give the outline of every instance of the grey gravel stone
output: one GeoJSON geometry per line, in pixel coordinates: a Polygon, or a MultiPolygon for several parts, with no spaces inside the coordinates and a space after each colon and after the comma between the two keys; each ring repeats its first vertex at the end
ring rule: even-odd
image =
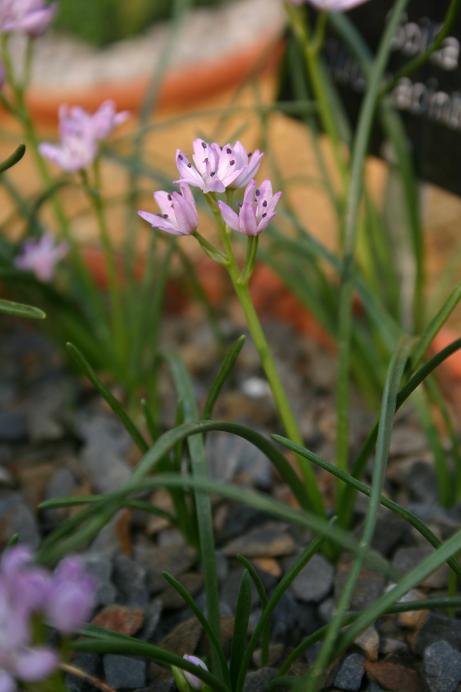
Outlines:
{"type": "Polygon", "coordinates": [[[115,491],[122,485],[127,482],[131,474],[130,468],[126,462],[125,457],[131,445],[129,438],[125,432],[113,417],[99,413],[95,415],[89,420],[85,420],[80,426],[80,431],[85,442],[81,456],[81,461],[95,490],[103,493],[115,491]]]}
{"type": "Polygon", "coordinates": [[[82,555],[86,568],[96,581],[96,606],[101,606],[113,604],[116,598],[116,590],[111,580],[112,570],[112,560],[105,555],[99,555],[92,553],[82,555]]]}
{"type": "Polygon", "coordinates": [[[131,657],[111,654],[106,654],[103,658],[103,666],[106,681],[108,685],[117,689],[133,689],[143,687],[146,683],[147,664],[145,660],[131,657]]]}
{"type": "Polygon", "coordinates": [[[139,563],[122,554],[117,554],[114,559],[112,580],[118,591],[118,599],[124,604],[130,606],[137,606],[141,607],[146,606],[149,600],[149,593],[147,588],[146,579],[147,570],[139,563]]]}
{"type": "Polygon", "coordinates": [[[31,440],[35,442],[54,441],[64,436],[66,427],[65,420],[69,407],[72,385],[68,377],[54,374],[55,375],[42,379],[33,386],[29,394],[29,404],[26,412],[28,433],[31,440]]]}
{"type": "Polygon", "coordinates": [[[424,676],[431,692],[454,692],[461,681],[461,653],[452,647],[447,641],[442,640],[433,643],[424,650],[423,663],[424,676]]]}
{"type": "Polygon", "coordinates": [[[430,612],[426,621],[419,632],[416,641],[415,649],[418,654],[422,655],[428,646],[441,640],[445,641],[458,651],[461,651],[461,621],[457,619],[447,617],[443,615],[434,612],[430,612]]]}
{"type": "MultiPolygon", "coordinates": [[[[79,653],[72,660],[71,664],[77,668],[92,676],[97,676],[99,670],[100,658],[98,654],[86,653],[79,653]]],[[[94,686],[92,685],[83,678],[70,674],[65,677],[66,692],[93,692],[94,686]]]]}
{"type": "Polygon", "coordinates": [[[333,584],[334,572],[332,565],[321,556],[316,554],[297,576],[292,583],[291,587],[297,598],[307,602],[320,602],[326,597],[332,588],[333,584]]]}
{"type": "Polygon", "coordinates": [[[334,681],[334,686],[341,690],[354,692],[360,689],[364,673],[364,667],[365,659],[361,654],[353,653],[345,657],[340,666],[336,674],[334,681]]]}
{"type": "Polygon", "coordinates": [[[266,692],[269,684],[276,674],[277,670],[274,668],[267,667],[247,674],[245,682],[244,692],[266,692]]]}
{"type": "Polygon", "coordinates": [[[0,519],[1,535],[4,540],[8,540],[11,536],[17,534],[20,542],[25,543],[34,548],[38,547],[40,541],[40,537],[36,519],[32,511],[23,501],[19,493],[6,491],[0,493],[0,519]]]}
{"type": "Polygon", "coordinates": [[[4,411],[0,413],[0,441],[5,442],[19,442],[24,440],[27,436],[27,426],[25,413],[21,411],[4,411]]]}

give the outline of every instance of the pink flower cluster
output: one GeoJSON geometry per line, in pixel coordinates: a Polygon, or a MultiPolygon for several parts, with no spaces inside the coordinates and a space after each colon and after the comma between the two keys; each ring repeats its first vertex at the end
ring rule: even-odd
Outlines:
{"type": "Polygon", "coordinates": [[[68,249],[68,245],[64,242],[56,244],[52,235],[48,233],[44,233],[38,240],[32,239],[25,242],[20,253],[15,259],[14,263],[17,268],[31,272],[42,282],[49,282],[53,277],[56,264],[67,254],[68,249]]]}
{"type": "Polygon", "coordinates": [[[44,33],[47,29],[54,17],[57,9],[57,3],[48,4],[42,0],[0,0],[0,32],[8,33],[17,32],[26,33],[32,38],[37,37],[44,33]]]}
{"type": "Polygon", "coordinates": [[[117,112],[113,101],[109,100],[104,102],[94,114],[89,113],[81,107],[62,105],[59,111],[59,128],[61,141],[59,145],[48,143],[39,144],[41,154],[69,173],[85,169],[94,161],[97,156],[100,142],[108,137],[115,127],[125,122],[129,115],[127,111],[117,112]]]}
{"type": "Polygon", "coordinates": [[[94,604],[95,585],[92,578],[86,573],[79,557],[66,557],[59,564],[53,574],[33,564],[33,554],[26,546],[16,546],[5,550],[0,561],[0,692],[14,692],[17,688],[16,679],[25,683],[37,682],[49,676],[56,668],[59,661],[57,653],[53,648],[32,642],[31,621],[33,616],[38,616],[63,634],[68,635],[81,627],[90,617],[94,604]]]}
{"type": "Polygon", "coordinates": [[[257,235],[266,228],[275,214],[275,208],[282,193],[272,194],[272,187],[270,181],[266,179],[258,188],[254,178],[258,171],[263,155],[258,149],[249,155],[240,141],[222,146],[216,143],[209,143],[199,138],[193,141],[192,163],[179,148],[176,153],[176,164],[181,177],[176,181],[180,187],[180,193],[162,191],[154,193],[154,197],[160,209],[160,215],[140,210],[138,214],[155,228],[174,235],[191,235],[198,229],[198,215],[193,196],[189,186],[198,188],[204,193],[220,194],[230,189],[246,188],[243,196],[243,200],[238,213],[222,201],[217,202],[225,223],[235,230],[245,235],[257,235]]]}

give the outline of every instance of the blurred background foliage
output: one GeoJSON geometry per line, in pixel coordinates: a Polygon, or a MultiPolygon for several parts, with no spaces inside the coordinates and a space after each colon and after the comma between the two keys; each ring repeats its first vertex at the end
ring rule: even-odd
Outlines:
{"type": "MultiPolygon", "coordinates": [[[[119,40],[141,33],[156,22],[168,19],[172,14],[174,3],[170,0],[77,0],[59,0],[59,10],[55,27],[69,33],[91,44],[98,46],[104,46],[119,40]]],[[[231,0],[193,0],[192,5],[196,7],[218,5],[231,0]]]]}

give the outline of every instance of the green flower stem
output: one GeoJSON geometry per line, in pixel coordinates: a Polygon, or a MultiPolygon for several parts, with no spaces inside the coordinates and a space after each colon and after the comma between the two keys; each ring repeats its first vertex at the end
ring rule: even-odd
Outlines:
{"type": "Polygon", "coordinates": [[[94,166],[94,186],[90,185],[88,177],[85,171],[82,172],[82,180],[84,189],[94,210],[98,224],[100,240],[104,255],[107,272],[112,324],[116,348],[117,365],[123,362],[123,356],[126,352],[125,324],[123,310],[123,306],[119,279],[117,275],[114,247],[109,233],[101,191],[100,161],[96,159],[94,166]]]}
{"type": "MultiPolygon", "coordinates": [[[[249,239],[246,268],[241,271],[234,253],[230,237],[231,231],[224,222],[213,196],[207,195],[207,201],[213,212],[227,257],[225,266],[246,319],[248,329],[259,355],[265,373],[278,411],[288,437],[299,444],[303,444],[302,438],[295,417],[281,381],[269,346],[252,300],[249,288],[249,281],[251,277],[250,267],[254,266],[257,244],[254,239],[249,239]]],[[[312,469],[302,457],[297,457],[299,468],[306,486],[306,490],[314,512],[320,516],[326,516],[323,500],[317,484],[316,476],[312,469]]]]}
{"type": "Polygon", "coordinates": [[[374,116],[381,89],[382,79],[397,27],[408,0],[398,0],[393,8],[379,48],[377,57],[371,68],[368,88],[361,108],[353,150],[350,181],[348,189],[344,226],[344,251],[339,303],[338,365],[336,403],[337,425],[337,439],[336,450],[337,466],[343,470],[348,470],[349,442],[349,385],[352,327],[353,323],[352,308],[355,255],[356,250],[358,219],[363,186],[363,169],[374,116]]]}
{"type": "Polygon", "coordinates": [[[319,16],[317,28],[312,38],[309,34],[309,29],[305,19],[306,15],[301,8],[294,7],[291,3],[287,1],[286,8],[292,29],[302,48],[305,60],[306,67],[310,80],[322,126],[330,141],[334,158],[344,186],[347,186],[348,176],[347,165],[343,150],[340,135],[335,120],[334,114],[326,92],[318,58],[323,41],[327,18],[326,14],[322,12],[319,16]]]}

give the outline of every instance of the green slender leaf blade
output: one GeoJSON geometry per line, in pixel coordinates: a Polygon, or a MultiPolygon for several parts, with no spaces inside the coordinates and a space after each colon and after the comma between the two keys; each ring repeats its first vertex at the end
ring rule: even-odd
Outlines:
{"type": "Polygon", "coordinates": [[[0,313],[18,317],[34,319],[46,319],[46,313],[42,310],[36,307],[4,299],[0,299],[0,313]]]}
{"type": "Polygon", "coordinates": [[[412,358],[414,368],[418,366],[429,348],[434,339],[449,317],[461,299],[461,281],[458,284],[445,301],[439,310],[430,321],[421,335],[418,343],[415,348],[412,358]]]}
{"type": "Polygon", "coordinates": [[[139,429],[129,415],[125,411],[120,403],[116,398],[103,384],[96,374],[92,367],[80,351],[72,343],[66,343],[66,349],[72,358],[85,374],[114,412],[141,451],[145,453],[150,448],[139,429]]]}
{"type": "Polygon", "coordinates": [[[16,149],[7,159],[0,163],[0,174],[17,164],[23,157],[25,155],[26,149],[25,145],[21,144],[16,149]]]}
{"type": "Polygon", "coordinates": [[[203,409],[203,419],[209,419],[212,414],[214,406],[224,385],[232,372],[237,359],[245,343],[246,339],[246,335],[241,335],[232,345],[228,351],[214,379],[209,391],[208,396],[203,409]]]}
{"type": "Polygon", "coordinates": [[[232,639],[230,659],[230,675],[233,687],[238,677],[242,653],[245,649],[252,602],[251,587],[251,579],[248,571],[245,568],[242,574],[235,612],[234,625],[234,630],[232,639]]]}

